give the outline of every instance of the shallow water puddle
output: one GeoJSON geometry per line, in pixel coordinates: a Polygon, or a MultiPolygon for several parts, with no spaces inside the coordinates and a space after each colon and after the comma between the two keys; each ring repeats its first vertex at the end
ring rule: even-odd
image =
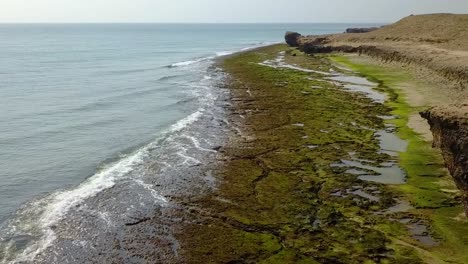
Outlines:
{"type": "MultiPolygon", "coordinates": [[[[377,164],[372,161],[366,160],[361,160],[356,157],[356,152],[349,153],[351,160],[342,159],[340,163],[330,165],[333,167],[338,167],[349,168],[344,173],[355,175],[361,180],[385,184],[405,184],[406,180],[406,174],[398,165],[396,160],[391,160],[377,164]]],[[[383,104],[387,99],[387,95],[374,89],[377,85],[362,77],[340,74],[332,77],[327,77],[327,80],[338,82],[343,88],[352,92],[358,92],[377,103],[383,104]]],[[[400,152],[405,152],[408,147],[408,142],[400,138],[396,134],[396,125],[386,123],[384,129],[375,132],[375,136],[379,142],[380,149],[379,153],[384,153],[396,158],[400,152]]],[[[423,221],[412,218],[404,218],[402,219],[391,219],[406,225],[412,237],[426,247],[433,247],[439,245],[439,242],[432,237],[429,233],[427,225],[423,221]]],[[[379,201],[380,197],[374,196],[379,192],[371,192],[371,195],[362,188],[355,188],[357,189],[342,191],[337,191],[331,194],[332,196],[346,197],[351,194],[356,195],[371,201],[379,201]]],[[[398,200],[396,205],[375,213],[377,215],[382,215],[395,214],[407,212],[413,208],[408,201],[398,200]]],[[[391,120],[398,117],[389,115],[387,116],[377,116],[383,120],[391,120]]],[[[352,126],[358,126],[355,122],[352,126]]]]}
{"type": "Polygon", "coordinates": [[[334,76],[326,78],[329,80],[334,81],[340,83],[343,87],[345,89],[353,92],[357,92],[362,93],[367,97],[371,99],[377,103],[383,104],[387,98],[386,94],[380,92],[374,89],[378,84],[371,82],[365,78],[357,76],[339,74],[334,76]]]}
{"type": "Polygon", "coordinates": [[[356,175],[363,175],[368,173],[367,171],[356,169],[348,169],[345,173],[356,175]]]}
{"type": "Polygon", "coordinates": [[[271,60],[266,60],[257,64],[264,66],[275,68],[282,68],[295,70],[310,73],[315,73],[323,75],[332,75],[331,73],[309,69],[303,68],[295,65],[287,64],[284,60],[285,56],[285,52],[283,51],[278,54],[278,55],[275,59],[271,60]]]}
{"type": "Polygon", "coordinates": [[[369,200],[372,201],[376,201],[376,202],[380,201],[380,198],[376,196],[369,194],[360,189],[353,191],[349,191],[348,189],[348,193],[356,195],[369,200]]]}
{"type": "Polygon", "coordinates": [[[414,208],[408,201],[402,200],[401,201],[397,201],[399,202],[395,205],[391,207],[386,210],[386,213],[390,214],[393,213],[406,212],[414,208]]]}
{"type": "Polygon", "coordinates": [[[363,93],[369,98],[378,103],[384,103],[386,99],[386,95],[378,92],[370,87],[369,86],[352,84],[344,84],[343,87],[348,90],[355,92],[359,92],[363,93]]]}
{"type": "Polygon", "coordinates": [[[392,163],[390,166],[380,167],[374,167],[373,170],[374,171],[380,174],[378,175],[360,175],[358,178],[361,180],[380,183],[385,184],[394,184],[396,185],[401,184],[405,184],[406,182],[406,174],[396,163],[392,163]]]}
{"type": "MultiPolygon", "coordinates": [[[[367,181],[388,184],[404,184],[406,181],[406,174],[398,165],[396,161],[391,160],[391,161],[382,163],[376,166],[366,165],[373,162],[363,161],[354,158],[355,153],[350,153],[352,160],[341,160],[341,164],[333,164],[332,166],[350,167],[351,168],[345,172],[347,173],[357,175],[359,179],[367,181]]],[[[373,89],[376,85],[365,78],[356,76],[339,75],[327,78],[327,79],[340,82],[344,88],[353,92],[363,93],[367,97],[371,99],[375,102],[383,104],[387,98],[385,94],[373,89]]],[[[395,133],[395,129],[394,125],[388,124],[386,129],[376,131],[375,136],[379,141],[380,150],[379,153],[384,153],[397,158],[399,152],[405,152],[408,146],[408,142],[398,137],[395,133]]],[[[378,116],[384,120],[390,120],[396,118],[393,116],[378,116]]]]}
{"type": "Polygon", "coordinates": [[[338,82],[351,84],[358,85],[362,85],[366,86],[375,87],[376,85],[375,83],[371,82],[365,78],[363,77],[348,75],[334,75],[336,76],[328,77],[327,79],[338,82]]]}
{"type": "Polygon", "coordinates": [[[413,219],[409,219],[409,221],[407,217],[407,219],[400,219],[399,222],[407,225],[409,231],[412,237],[420,243],[425,246],[430,247],[434,247],[439,245],[439,242],[433,238],[430,234],[427,226],[423,221],[419,221],[413,222],[411,221],[415,221],[413,219]]]}
{"type": "Polygon", "coordinates": [[[399,151],[400,152],[404,152],[406,151],[408,146],[408,142],[398,137],[395,133],[389,132],[386,130],[380,130],[375,133],[375,134],[379,140],[379,144],[381,149],[381,153],[385,153],[392,156],[398,156],[399,151]]]}
{"type": "Polygon", "coordinates": [[[406,174],[395,162],[391,162],[383,163],[378,166],[374,166],[363,164],[362,162],[354,160],[341,160],[341,163],[330,165],[333,167],[348,167],[351,169],[345,172],[356,175],[360,175],[357,177],[362,180],[380,183],[387,184],[405,184],[406,174]],[[374,172],[375,174],[371,173],[374,172]]]}
{"type": "Polygon", "coordinates": [[[354,190],[348,189],[344,192],[340,190],[335,191],[329,194],[332,196],[340,197],[345,198],[351,195],[359,196],[360,197],[368,200],[377,202],[380,201],[380,197],[378,197],[374,195],[372,195],[364,191],[362,186],[359,187],[361,188],[353,189],[354,190]]]}

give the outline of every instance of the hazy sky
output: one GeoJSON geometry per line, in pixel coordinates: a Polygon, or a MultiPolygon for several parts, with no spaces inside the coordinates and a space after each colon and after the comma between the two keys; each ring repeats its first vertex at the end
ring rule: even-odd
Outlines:
{"type": "Polygon", "coordinates": [[[0,0],[0,22],[205,22],[227,22],[368,22],[392,22],[411,14],[442,12],[459,13],[468,13],[468,0],[0,0]]]}

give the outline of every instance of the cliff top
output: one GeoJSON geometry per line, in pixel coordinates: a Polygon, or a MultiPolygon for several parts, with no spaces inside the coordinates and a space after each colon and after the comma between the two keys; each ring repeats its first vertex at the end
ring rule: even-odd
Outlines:
{"type": "Polygon", "coordinates": [[[398,61],[406,63],[428,82],[436,84],[441,87],[441,92],[453,99],[451,103],[463,103],[468,102],[468,14],[459,15],[455,14],[430,14],[426,15],[418,15],[406,17],[395,23],[367,33],[347,33],[317,36],[308,36],[298,37],[298,47],[317,46],[323,45],[329,47],[362,47],[373,52],[371,55],[376,57],[381,56],[387,61],[398,61]],[[423,75],[420,69],[426,69],[423,75]]]}
{"type": "Polygon", "coordinates": [[[430,113],[431,116],[445,120],[450,120],[460,122],[466,124],[468,123],[468,104],[455,104],[457,105],[443,106],[437,106],[432,108],[425,113],[430,113]]]}
{"type": "Polygon", "coordinates": [[[395,23],[367,33],[358,33],[333,35],[334,41],[365,42],[409,42],[424,43],[448,49],[468,51],[468,14],[430,14],[426,15],[417,15],[406,17],[395,23]]]}
{"type": "MultiPolygon", "coordinates": [[[[397,22],[367,33],[347,33],[317,36],[303,36],[296,39],[299,48],[305,48],[325,46],[331,48],[347,48],[360,47],[364,50],[370,50],[372,56],[383,58],[387,61],[393,61],[402,62],[419,77],[439,88],[435,94],[427,95],[433,97],[440,95],[451,100],[437,103],[435,104],[455,104],[450,106],[442,106],[431,109],[427,114],[444,119],[449,119],[468,124],[468,14],[429,14],[425,15],[414,15],[406,17],[397,22]]],[[[431,100],[431,105],[434,105],[434,100],[431,100]]]]}

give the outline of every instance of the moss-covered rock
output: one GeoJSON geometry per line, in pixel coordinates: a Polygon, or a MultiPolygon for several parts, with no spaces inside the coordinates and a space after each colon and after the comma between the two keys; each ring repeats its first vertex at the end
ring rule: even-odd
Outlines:
{"type": "MultiPolygon", "coordinates": [[[[178,237],[181,242],[182,254],[188,263],[423,263],[421,255],[403,224],[389,220],[389,215],[380,213],[395,203],[395,198],[401,197],[400,191],[393,187],[359,180],[357,176],[336,165],[345,159],[356,158],[379,164],[392,158],[388,154],[381,153],[375,130],[384,128],[384,120],[377,116],[389,115],[392,108],[386,105],[377,104],[361,94],[348,92],[339,84],[328,79],[326,73],[332,68],[338,71],[327,58],[307,55],[283,45],[274,45],[234,55],[224,59],[220,64],[229,75],[229,85],[232,97],[232,105],[228,110],[229,123],[237,125],[241,133],[235,133],[222,151],[226,161],[217,174],[219,185],[216,192],[193,202],[193,206],[201,208],[196,218],[204,219],[187,225],[178,237]],[[279,56],[284,56],[284,61],[312,71],[305,71],[284,67],[270,67],[263,62],[275,60],[279,56]],[[380,199],[371,200],[357,194],[356,190],[368,192],[380,199]]],[[[387,86],[380,89],[391,91],[387,86]]],[[[399,96],[391,96],[393,101],[399,96]]]]}

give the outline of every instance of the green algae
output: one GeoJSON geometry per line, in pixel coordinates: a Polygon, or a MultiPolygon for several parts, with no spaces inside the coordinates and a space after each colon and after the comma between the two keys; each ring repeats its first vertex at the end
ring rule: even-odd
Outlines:
{"type": "Polygon", "coordinates": [[[365,64],[354,62],[349,57],[341,55],[331,55],[331,60],[347,67],[372,80],[380,83],[379,89],[391,95],[387,105],[392,108],[391,114],[397,116],[397,120],[388,120],[398,128],[398,135],[409,142],[408,150],[400,154],[400,165],[408,174],[408,183],[397,188],[407,198],[416,209],[412,212],[422,218],[427,219],[431,223],[430,228],[432,236],[438,238],[441,243],[438,247],[429,249],[429,253],[424,251],[419,251],[420,255],[427,257],[428,254],[433,254],[444,261],[458,263],[468,263],[468,253],[465,248],[468,243],[468,223],[459,218],[462,210],[455,187],[450,177],[444,169],[443,160],[439,152],[431,147],[430,143],[425,141],[422,136],[415,132],[408,126],[409,118],[412,114],[416,114],[425,107],[412,107],[406,101],[405,95],[399,87],[409,83],[414,85],[414,79],[411,74],[400,69],[373,64],[365,64]]]}
{"type": "MultiPolygon", "coordinates": [[[[351,156],[379,164],[392,158],[388,155],[379,153],[380,147],[374,131],[384,128],[385,122],[377,116],[390,115],[393,108],[402,111],[397,105],[379,105],[361,94],[349,92],[319,73],[261,65],[265,60],[274,60],[283,50],[285,62],[309,69],[326,72],[334,67],[330,60],[321,56],[310,56],[280,44],[233,55],[219,63],[230,76],[229,86],[231,90],[233,106],[229,109],[229,122],[240,125],[244,138],[234,135],[228,145],[221,150],[227,161],[217,174],[221,182],[216,192],[195,202],[196,206],[205,209],[201,214],[205,220],[201,223],[188,227],[180,239],[187,250],[183,253],[188,263],[422,263],[427,259],[438,259],[431,254],[421,255],[418,244],[411,238],[404,225],[378,213],[395,204],[395,198],[414,190],[402,191],[405,187],[393,187],[359,180],[356,175],[346,173],[347,169],[331,166],[351,156]],[[357,189],[375,190],[380,199],[374,202],[346,191],[357,189]],[[348,194],[346,196],[332,195],[339,192],[348,194]]],[[[410,175],[425,170],[423,156],[413,160],[405,159],[403,153],[401,161],[410,175]]],[[[427,208],[433,198],[418,198],[431,184],[424,185],[415,185],[412,203],[421,208],[427,208]]],[[[376,77],[381,84],[379,89],[389,92],[387,85],[376,77]]],[[[410,133],[402,128],[398,131],[404,139],[410,133]]],[[[420,175],[438,175],[433,169],[420,175]]],[[[416,149],[410,140],[409,152],[416,149]]],[[[393,101],[399,99],[395,92],[391,97],[393,101]]],[[[400,119],[393,122],[405,122],[400,119]]]]}

